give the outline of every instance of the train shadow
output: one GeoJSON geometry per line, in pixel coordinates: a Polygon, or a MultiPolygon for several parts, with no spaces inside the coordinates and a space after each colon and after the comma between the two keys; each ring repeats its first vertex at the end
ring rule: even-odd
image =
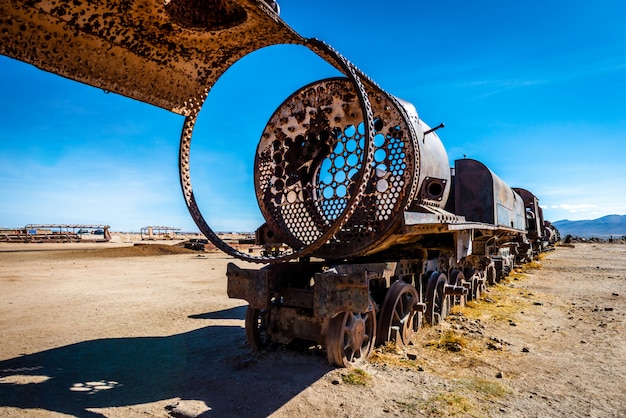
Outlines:
{"type": "MultiPolygon", "coordinates": [[[[216,324],[175,335],[160,337],[110,338],[87,341],[0,361],[0,407],[37,408],[81,417],[104,416],[94,409],[137,405],[177,398],[183,401],[202,401],[206,406],[200,417],[264,417],[270,415],[330,370],[324,358],[318,354],[277,350],[256,354],[252,353],[245,342],[245,333],[242,327],[216,324]]],[[[241,318],[246,308],[234,308],[229,310],[191,316],[199,318],[241,318]]],[[[165,408],[162,415],[167,416],[165,408]]]]}
{"type": "Polygon", "coordinates": [[[247,308],[247,305],[217,311],[204,313],[200,314],[190,315],[189,318],[196,319],[239,319],[244,320],[247,308]]]}

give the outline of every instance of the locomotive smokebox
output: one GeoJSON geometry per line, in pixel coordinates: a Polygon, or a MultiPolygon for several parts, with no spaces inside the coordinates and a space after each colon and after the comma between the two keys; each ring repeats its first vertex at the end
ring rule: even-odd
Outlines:
{"type": "Polygon", "coordinates": [[[261,211],[269,227],[283,242],[295,249],[306,247],[325,233],[340,216],[348,214],[349,220],[328,242],[313,254],[319,257],[333,259],[366,255],[397,229],[403,218],[404,211],[417,204],[441,207],[445,205],[450,189],[450,172],[447,154],[438,136],[420,120],[413,105],[394,97],[371,85],[364,87],[372,109],[374,123],[373,143],[367,143],[363,116],[354,84],[343,78],[332,78],[310,84],[297,91],[281,104],[271,117],[260,139],[255,158],[255,189],[261,211]],[[349,207],[350,198],[356,193],[362,193],[355,207],[349,207]],[[364,185],[357,182],[364,170],[371,170],[364,185]]]}

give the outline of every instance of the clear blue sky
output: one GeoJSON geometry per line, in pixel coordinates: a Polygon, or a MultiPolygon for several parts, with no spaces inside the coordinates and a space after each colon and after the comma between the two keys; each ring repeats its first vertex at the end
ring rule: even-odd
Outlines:
{"type": "MultiPolygon", "coordinates": [[[[281,17],[303,36],[320,38],[341,52],[387,91],[414,104],[423,120],[432,125],[447,124],[439,133],[451,161],[465,156],[482,161],[511,186],[527,188],[539,196],[547,220],[592,219],[609,214],[626,214],[626,1],[609,1],[436,1],[319,1],[283,0],[281,17]]],[[[182,198],[177,173],[178,141],[183,118],[167,111],[58,77],[6,57],[0,57],[0,226],[19,227],[29,223],[107,223],[116,231],[136,231],[149,224],[196,230],[182,198]]],[[[258,139],[271,113],[291,92],[311,81],[336,74],[333,70],[303,47],[287,46],[262,49],[236,64],[217,84],[203,109],[192,149],[192,177],[198,202],[210,225],[218,231],[252,231],[263,222],[254,197],[252,168],[258,139]]]]}

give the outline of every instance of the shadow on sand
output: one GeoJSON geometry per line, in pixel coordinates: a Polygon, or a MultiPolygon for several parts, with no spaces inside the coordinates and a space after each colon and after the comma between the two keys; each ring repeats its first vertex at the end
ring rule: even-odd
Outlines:
{"type": "MultiPolygon", "coordinates": [[[[210,410],[203,413],[202,417],[228,417],[233,416],[264,417],[275,411],[330,370],[324,358],[318,355],[277,351],[255,356],[246,345],[244,331],[241,327],[212,325],[185,333],[164,337],[116,338],[87,341],[6,360],[0,362],[0,407],[37,408],[83,417],[103,416],[87,409],[127,406],[173,399],[203,401],[210,410]]],[[[207,319],[242,319],[246,308],[239,307],[223,311],[196,315],[191,317],[207,319]]]]}

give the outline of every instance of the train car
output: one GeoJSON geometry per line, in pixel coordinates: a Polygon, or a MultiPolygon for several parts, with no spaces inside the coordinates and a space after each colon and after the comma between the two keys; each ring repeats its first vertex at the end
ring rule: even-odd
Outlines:
{"type": "Polygon", "coordinates": [[[108,225],[59,224],[29,224],[22,228],[4,232],[0,232],[0,242],[11,242],[40,243],[44,242],[53,243],[99,242],[108,242],[111,238],[108,225]]]}
{"type": "Polygon", "coordinates": [[[523,199],[526,213],[526,227],[528,232],[529,246],[527,250],[528,256],[526,259],[527,261],[536,256],[547,247],[549,238],[547,237],[544,225],[543,212],[539,204],[539,200],[534,194],[527,190],[522,188],[514,188],[515,192],[519,194],[523,199]]]}
{"type": "Polygon", "coordinates": [[[560,232],[550,221],[544,220],[543,228],[543,232],[544,242],[546,246],[545,249],[550,250],[554,248],[554,245],[558,243],[561,239],[560,232]]]}

